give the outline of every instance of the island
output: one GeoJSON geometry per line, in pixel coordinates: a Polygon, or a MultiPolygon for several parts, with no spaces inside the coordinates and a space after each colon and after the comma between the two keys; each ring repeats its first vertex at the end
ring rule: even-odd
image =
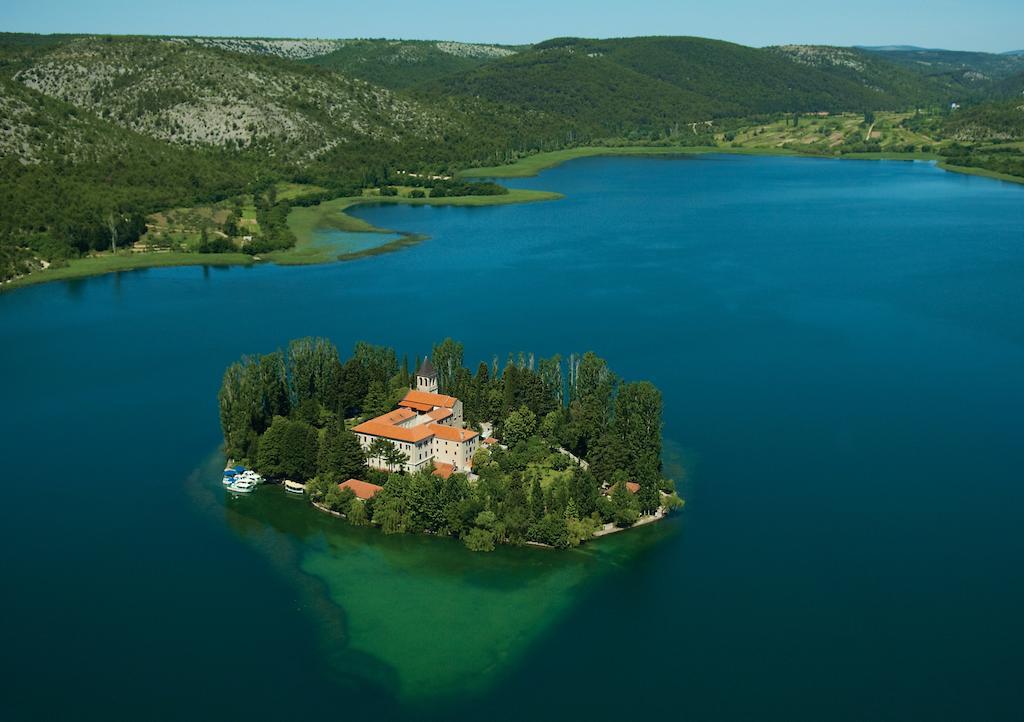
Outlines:
{"type": "Polygon", "coordinates": [[[303,338],[267,355],[245,356],[226,370],[218,398],[226,456],[262,477],[303,493],[316,508],[359,526],[378,526],[385,534],[421,533],[458,538],[473,551],[489,551],[502,544],[571,548],[593,538],[661,519],[684,504],[662,469],[662,397],[650,381],[621,381],[603,360],[592,352],[538,359],[532,354],[510,355],[501,367],[496,356],[472,370],[463,365],[464,345],[448,338],[412,366],[392,348],[359,342],[344,362],[333,343],[323,338],[303,338]]]}

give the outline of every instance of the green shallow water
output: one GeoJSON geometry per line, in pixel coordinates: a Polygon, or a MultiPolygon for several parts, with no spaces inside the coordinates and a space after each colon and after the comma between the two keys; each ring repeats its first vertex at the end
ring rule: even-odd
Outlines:
{"type": "Polygon", "coordinates": [[[342,255],[354,254],[375,249],[401,239],[402,235],[393,233],[368,233],[344,231],[328,227],[315,227],[311,234],[309,246],[318,250],[324,249],[342,255]]]}
{"type": "Polygon", "coordinates": [[[418,709],[440,709],[452,699],[484,694],[523,658],[533,643],[588,596],[606,576],[620,570],[671,532],[672,522],[615,535],[573,551],[501,547],[491,554],[471,553],[455,540],[407,535],[386,536],[374,529],[355,528],[314,508],[276,486],[265,485],[249,496],[229,495],[216,482],[224,459],[216,454],[190,477],[191,492],[198,505],[216,516],[222,513],[230,528],[270,560],[277,573],[303,595],[301,605],[317,622],[325,662],[346,678],[353,691],[365,685],[385,691],[403,704],[418,709]]]}

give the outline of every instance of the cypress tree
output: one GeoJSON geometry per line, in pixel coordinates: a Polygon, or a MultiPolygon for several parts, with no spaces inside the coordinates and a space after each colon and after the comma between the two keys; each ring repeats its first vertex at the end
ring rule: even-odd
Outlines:
{"type": "Polygon", "coordinates": [[[532,484],[530,498],[530,513],[532,518],[535,522],[540,520],[544,515],[545,508],[543,491],[538,477],[535,477],[532,484]]]}

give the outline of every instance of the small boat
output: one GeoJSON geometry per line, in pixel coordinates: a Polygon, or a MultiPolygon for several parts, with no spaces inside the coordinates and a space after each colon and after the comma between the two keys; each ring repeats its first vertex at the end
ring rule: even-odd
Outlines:
{"type": "Polygon", "coordinates": [[[247,479],[252,481],[257,484],[263,483],[263,477],[256,472],[252,470],[246,470],[234,478],[239,479],[247,479]]]}
{"type": "Polygon", "coordinates": [[[224,486],[229,487],[234,483],[237,477],[232,472],[231,476],[226,473],[223,479],[224,486]]]}
{"type": "Polygon", "coordinates": [[[242,478],[237,480],[228,487],[229,491],[240,493],[249,493],[255,490],[257,485],[256,482],[250,479],[242,478]]]}
{"type": "Polygon", "coordinates": [[[305,488],[303,484],[289,480],[285,480],[283,484],[286,492],[297,494],[304,494],[305,488]]]}

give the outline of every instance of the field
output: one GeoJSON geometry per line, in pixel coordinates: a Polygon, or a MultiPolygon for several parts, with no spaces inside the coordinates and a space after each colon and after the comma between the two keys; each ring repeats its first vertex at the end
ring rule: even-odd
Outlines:
{"type": "Polygon", "coordinates": [[[868,152],[874,154],[890,152],[907,153],[931,153],[938,145],[935,140],[901,125],[903,121],[911,117],[912,113],[877,112],[872,121],[861,114],[818,114],[780,117],[768,122],[717,134],[715,139],[727,149],[786,149],[803,153],[838,155],[853,152],[868,152]]]}

